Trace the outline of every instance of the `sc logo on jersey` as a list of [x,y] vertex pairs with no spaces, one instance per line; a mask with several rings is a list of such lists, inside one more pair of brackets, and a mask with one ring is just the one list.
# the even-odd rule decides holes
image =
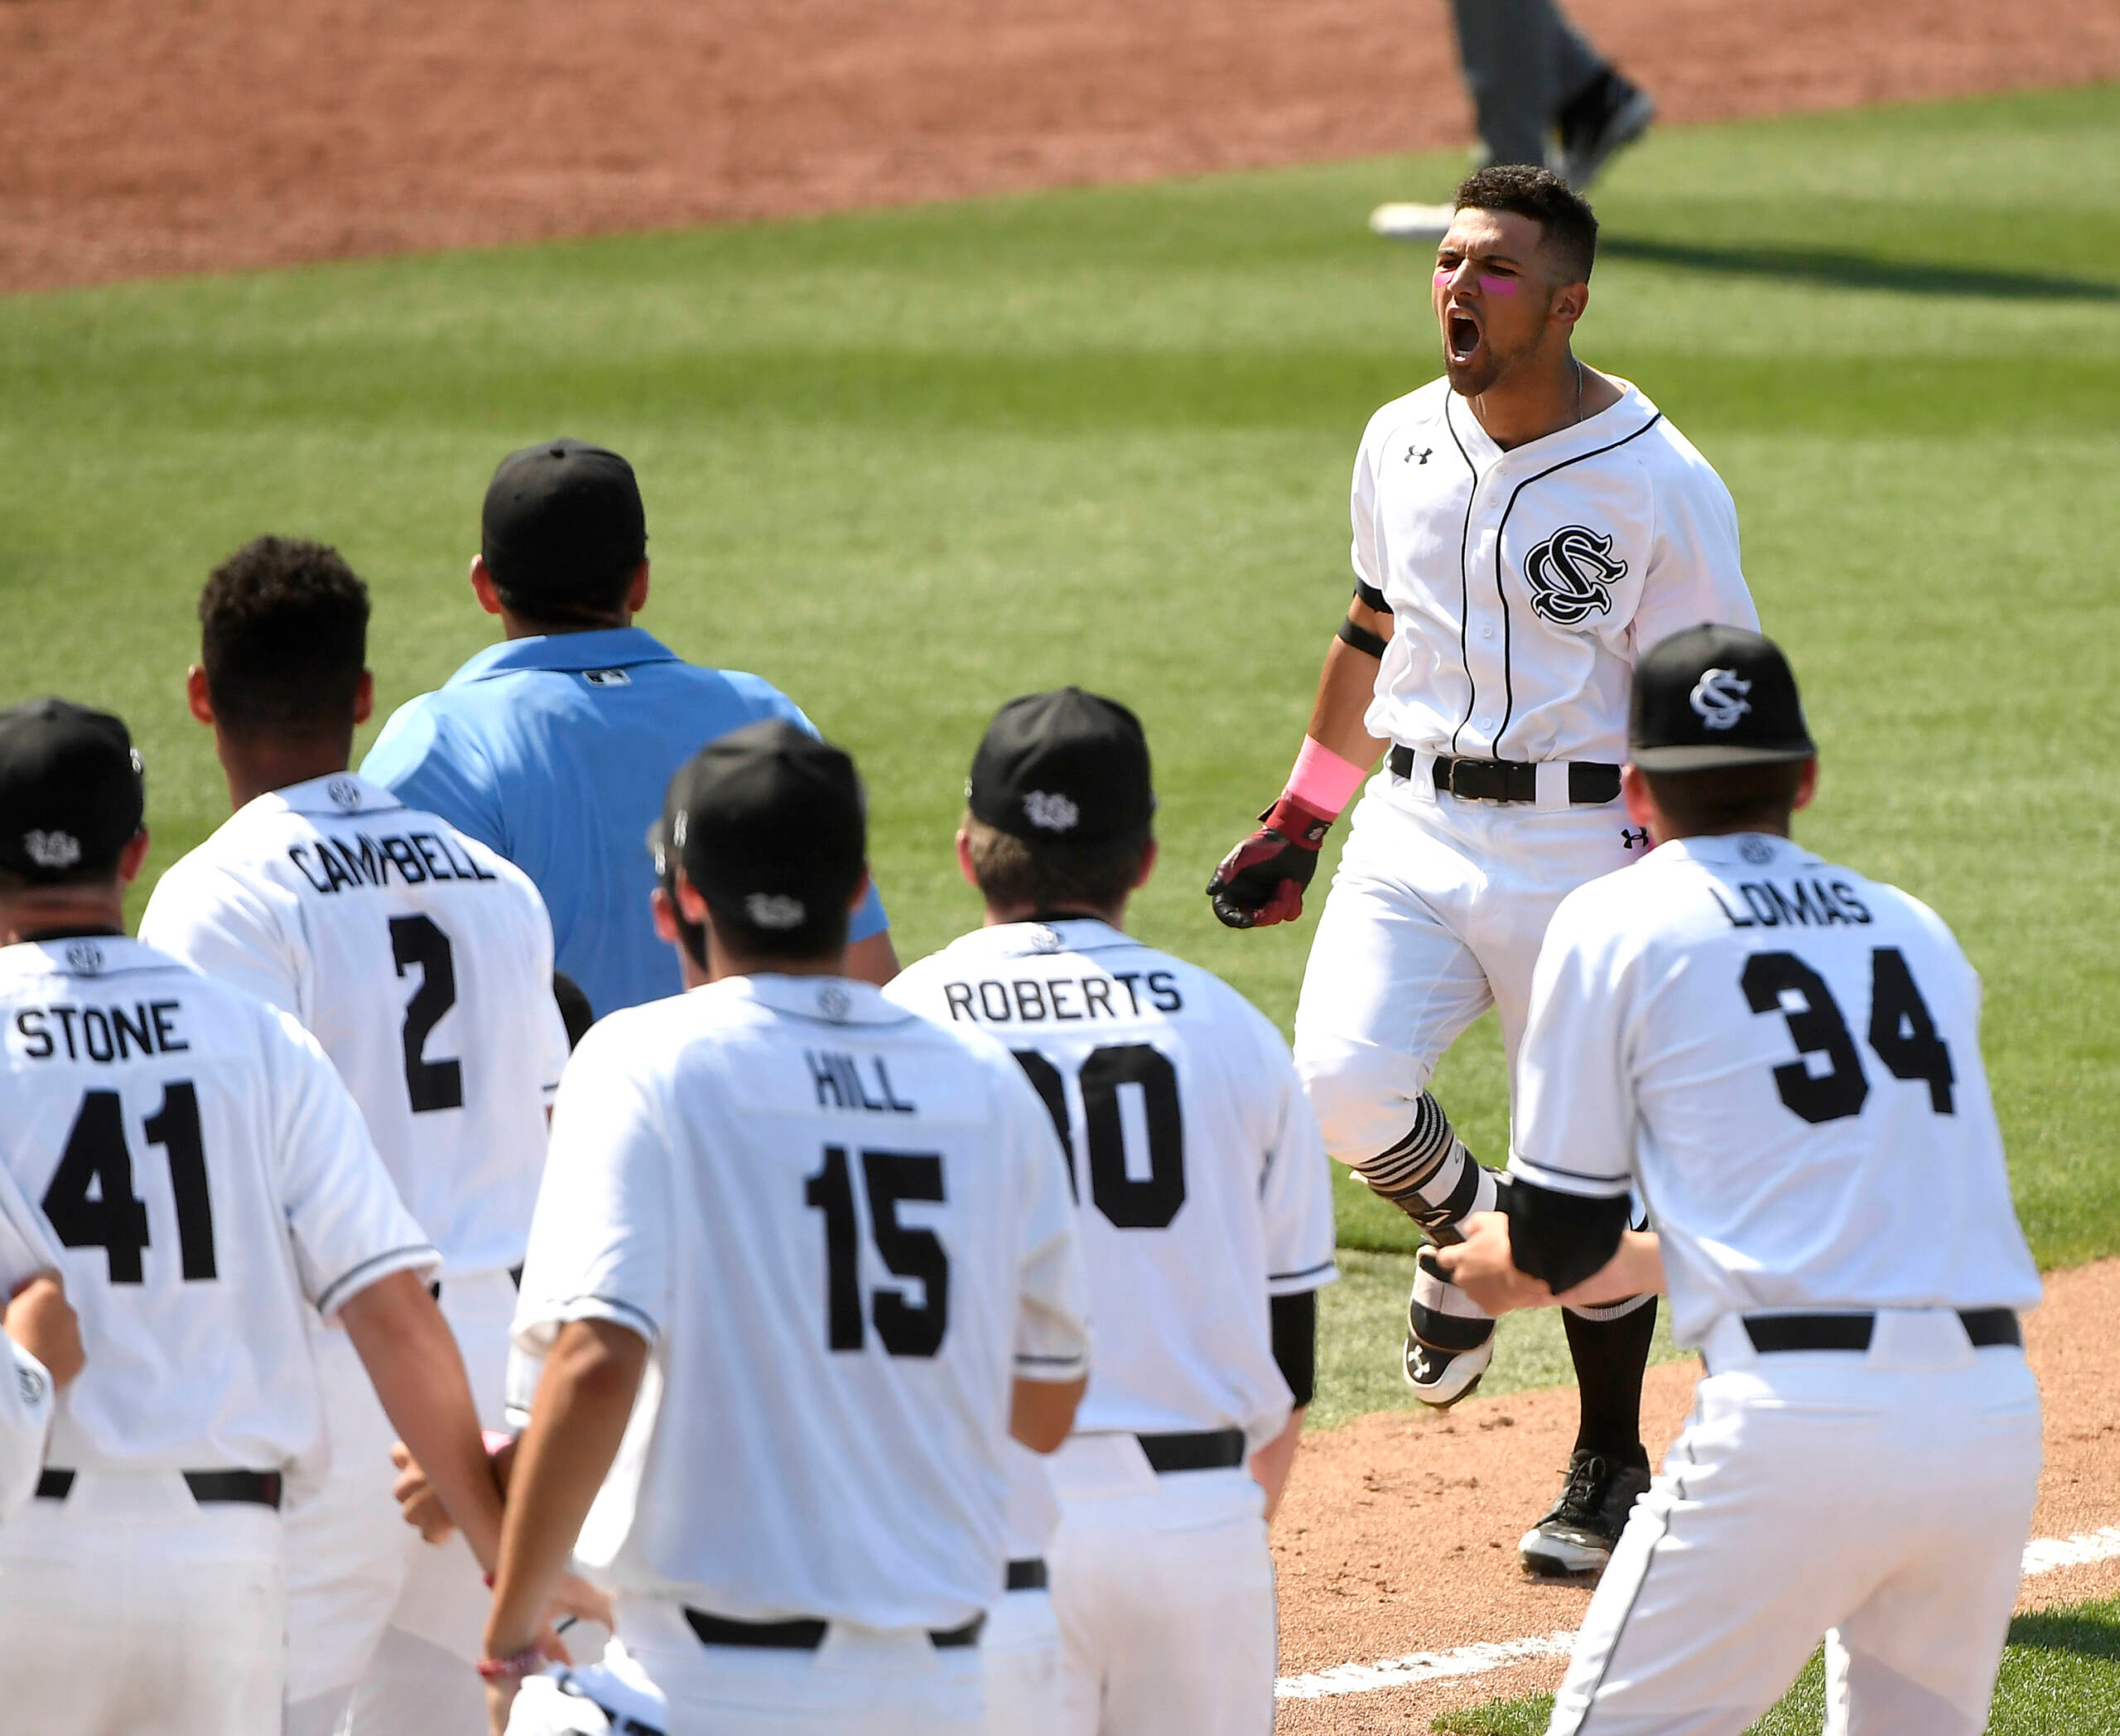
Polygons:
[[1531,549],[1525,562],[1525,577],[1531,591],[1533,612],[1554,624],[1572,627],[1610,610],[1612,586],[1627,576],[1627,562],[1613,555],[1613,537],[1600,536],[1583,527],[1569,525]]

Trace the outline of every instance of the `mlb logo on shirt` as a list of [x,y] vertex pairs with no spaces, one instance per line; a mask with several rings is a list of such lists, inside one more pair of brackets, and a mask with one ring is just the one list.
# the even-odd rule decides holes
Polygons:
[[600,687],[627,686],[630,684],[631,677],[624,668],[612,668],[581,672],[583,680],[591,686]]

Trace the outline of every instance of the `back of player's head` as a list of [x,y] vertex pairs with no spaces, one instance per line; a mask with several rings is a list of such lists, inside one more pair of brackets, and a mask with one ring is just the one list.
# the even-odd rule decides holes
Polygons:
[[619,454],[576,439],[561,437],[513,452],[501,461],[489,486],[482,508],[481,555],[501,601],[513,613],[537,621],[596,620],[621,610],[634,576],[647,556],[644,509],[633,468]]
[[749,957],[812,960],[831,957],[845,948],[851,902],[866,873],[865,797],[850,756],[792,724],[776,720],[752,724],[711,741],[674,774],[666,799],[664,832],[689,881],[706,901],[716,929],[733,951]]
[[1778,645],[1758,633],[1726,625],[1703,624],[1665,637],[1645,653],[1636,665],[1630,697],[1629,759],[1647,775],[1658,805],[1683,833],[1701,833],[1727,829],[1748,818],[1777,817],[1785,825],[1807,762],[1816,757],[1793,672]]
[[125,846],[140,830],[145,810],[142,760],[120,718],[54,697],[45,697],[0,710],[0,892],[37,887],[97,884],[114,878]]
[[1596,255],[1598,226],[1589,204],[1559,176],[1544,168],[1524,165],[1493,164],[1477,171],[1458,185],[1453,207],[1510,213],[1530,218],[1542,225],[1544,247],[1552,258],[1559,282],[1587,282],[1591,275]]
[[1120,903],[1138,881],[1144,853],[1151,841],[1156,804],[1146,737],[1136,715],[1117,702],[1072,686],[1013,699],[995,714],[980,744],[967,780],[967,840],[979,889],[990,904],[1004,908],[1027,904],[1041,910],[1108,909]]
[[351,731],[364,658],[370,600],[365,586],[335,548],[312,541],[263,535],[238,549],[214,570],[199,599],[202,663],[216,719],[224,729],[238,734],[306,736]]

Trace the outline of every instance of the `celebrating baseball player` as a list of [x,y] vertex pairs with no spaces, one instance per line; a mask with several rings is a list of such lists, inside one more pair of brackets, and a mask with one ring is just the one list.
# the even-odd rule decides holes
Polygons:
[[[1356,596],[1327,654],[1307,736],[1284,792],[1218,870],[1208,889],[1219,919],[1242,928],[1297,917],[1324,837],[1382,753],[1386,762],[1361,800],[1313,942],[1298,1012],[1294,1052],[1329,1150],[1445,1246],[1467,1218],[1495,1205],[1496,1176],[1473,1160],[1427,1086],[1441,1054],[1491,1005],[1514,1069],[1536,950],[1553,909],[1573,887],[1637,858],[1646,840],[1618,806],[1629,672],[1641,647],[1701,620],[1754,626],[1730,495],[1708,465],[1637,388],[1583,365],[1570,343],[1588,300],[1597,223],[1583,200],[1544,170],[1491,166],[1462,183],[1433,279],[1446,376],[1385,406],[1371,419],[1355,465],[1352,502]],[[1594,1576],[1649,1474],[1639,1425],[1640,1390],[1655,1319],[1654,1297],[1568,1312],[1566,1331],[1581,1390],[1581,1426],[1562,1498],[1520,1545],[1525,1570],[1544,1576]],[[1424,1401],[1446,1407],[1471,1391],[1491,1360],[1494,1322],[1445,1280],[1425,1248],[1409,1305],[1404,1372]]]
[[683,967],[692,992],[605,1018],[583,1041],[561,1086],[517,1319],[518,1344],[545,1361],[513,1466],[484,1660],[498,1733],[523,1676],[542,1667],[536,1621],[571,1549],[614,1589],[619,1638],[666,1701],[669,1736],[978,1736],[985,1713],[978,1638],[1005,1574],[1005,1435],[1048,1452],[1065,1437],[1081,1392],[1086,1346],[1082,1270],[1063,1162],[1042,1102],[1002,1045],[920,1019],[843,972],[849,917],[865,896],[864,798],[850,759],[788,722],[736,730],[701,750],[672,780],[665,822],[682,914],[706,934]]
[[[410,701],[390,717],[363,764],[362,774],[413,807],[436,813],[523,868],[541,891],[551,915],[559,968],[581,986],[597,1015],[679,992],[680,972],[648,919],[650,882],[640,845],[673,771],[701,744],[752,721],[776,717],[811,728],[795,703],[756,675],[691,666],[632,623],[650,595],[644,509],[633,468],[614,451],[561,438],[510,454],[499,466],[483,502],[480,553],[471,562],[470,584],[481,608],[500,619],[506,642],[477,653],[438,691]],[[872,887],[850,930],[849,972],[881,983],[897,969],[883,907]]]
[[[1505,1207],[1441,1259],[1490,1308],[1668,1283],[1679,1340],[1702,1349],[1706,1365],[1692,1417],[1629,1524],[1590,1608],[1550,1724],[1554,1736],[1736,1736],[1773,1704],[1826,1635],[1828,1732],[1971,1736],[1984,1729],[2036,1492],[2042,1449],[2038,1391],[2021,1353],[2017,1312],[2036,1304],[2040,1285],[2016,1221],[1978,1042],[1979,981],[1939,918],[1914,899],[1792,843],[1790,816],[1810,798],[1817,768],[1791,672],[1776,647],[1755,634],[1703,626],[1660,643],[1637,665],[1624,798],[1655,847],[1640,867],[1578,890],[1555,912],[1538,963],[1520,1067],[1520,1108]],[[1658,1233],[1626,1234],[1631,1189],[1648,1200]]]
[[85,1366],[60,1396],[35,1499],[0,1530],[0,1667],[11,1727],[54,1736],[263,1736],[280,1730],[286,1627],[280,1504],[315,1477],[324,1415],[307,1323],[317,1314],[339,1320],[393,1425],[422,1457],[445,1507],[490,1557],[498,1541],[500,1509],[457,1350],[425,1285],[438,1256],[397,1195],[350,1096],[316,1041],[292,1018],[123,934],[123,895],[147,853],[140,763],[118,718],[46,699],[0,711],[0,1218],[32,1229],[36,1246],[0,1249],[29,1269],[0,1270],[1,1285],[55,1269],[78,1314]]
[[[354,1097],[399,1193],[443,1259],[437,1292],[488,1426],[503,1424],[509,1325],[543,1158],[547,1107],[566,1058],[566,1033],[552,992],[552,938],[542,901],[526,875],[484,845],[347,770],[353,731],[372,706],[366,652],[367,589],[332,548],[269,536],[244,546],[215,570],[199,600],[202,659],[187,678],[191,711],[212,729],[235,815],[161,878],[142,921],[142,940],[297,1017],[317,1038]],[[353,1729],[407,1736],[476,1729],[484,1700],[474,1674],[488,1599],[479,1565],[463,1541],[427,1550],[399,1523],[390,1452],[395,1433],[359,1369],[346,1333],[320,1326],[314,1337],[333,1454],[327,1486],[288,1513],[289,1614],[288,1736],[328,1736],[353,1700]]]
[[[995,1736],[1168,1736],[1171,1732],[1265,1733],[1272,1729],[1278,1623],[1266,1523],[1286,1478],[1314,1381],[1315,1291],[1337,1277],[1329,1165],[1284,1042],[1265,1016],[1215,976],[1126,936],[1123,914],[1155,863],[1149,754],[1139,721],[1117,702],[1071,687],[1014,700],[994,718],[972,761],[958,864],[985,901],[985,925],[900,975],[888,996],[960,1029],[983,1029],[1008,1043],[1046,1104],[1069,1157],[1097,1330],[1096,1364],[1072,1437],[1050,1462],[1060,1512],[1050,1546],[1052,1613],[1034,1591],[1009,1597],[996,1613]],[[1039,1555],[1053,1525],[1040,1464],[1019,1466],[1011,1584],[1044,1578]],[[1061,1707],[1042,1689],[1055,1615],[1059,1632]]]

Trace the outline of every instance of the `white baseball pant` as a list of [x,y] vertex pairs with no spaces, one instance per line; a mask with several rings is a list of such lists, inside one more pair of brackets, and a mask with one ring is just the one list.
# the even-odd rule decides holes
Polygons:
[[1294,1027],[1294,1054],[1330,1153],[1353,1165],[1387,1150],[1414,1126],[1416,1103],[1444,1051],[1491,1005],[1497,1009],[1511,1076],[1525,1025],[1533,967],[1553,910],[1573,888],[1639,857],[1644,842],[1619,804],[1504,804],[1463,801],[1433,793],[1430,757],[1420,755],[1410,781],[1381,771],[1354,808],[1346,845],[1313,939]]
[[1549,1736],[1737,1736],[1785,1693],[1823,1636],[1827,1640],[1827,1736],[1976,1736],[1983,1729],[2017,1586],[2042,1459],[2038,1388],[2019,1349],[1972,1348],[1955,1314],[1941,1309],[1880,1313],[1869,1351],[1756,1353],[1734,1314],[1711,1333],[1694,1410],[1650,1492],[1639,1502],[1593,1598],[1554,1709]]
[[275,1736],[280,1727],[285,1612],[281,1518],[272,1508],[248,1503],[197,1503],[178,1473],[105,1473],[80,1471],[65,1501],[34,1499],[0,1530],[0,1696],[7,1729],[47,1736]]
[[1062,1639],[1051,1594],[1043,1589],[1009,1592],[991,1609],[980,1642],[985,1666],[987,1725],[990,1736],[1060,1736],[1065,1728],[1062,1693]]
[[835,1623],[817,1651],[704,1646],[687,1623],[677,1603],[624,1597],[619,1601],[617,1632],[629,1654],[666,1699],[668,1736],[985,1736],[984,1670],[978,1645],[936,1648],[923,1629],[875,1630]]
[[1215,1736],[1269,1736],[1274,1726],[1278,1638],[1275,1588],[1260,1488],[1243,1468],[1156,1473],[1130,1434],[1075,1435],[1048,1460],[1062,1517],[1048,1550],[1053,1605],[1062,1640],[1062,1691],[1067,1736],[1170,1736],[1178,1732],[1213,1732]]
[[[321,1488],[290,1509],[286,1521],[289,1581],[287,1736],[330,1736],[352,1708],[349,1730],[361,1736],[451,1736],[484,1727],[484,1691],[475,1673],[489,1597],[479,1566],[460,1536],[431,1547],[405,1524],[391,1492],[397,1473],[388,1455],[396,1435],[344,1332],[319,1326],[311,1335],[325,1403],[331,1466]],[[446,1276],[439,1307],[455,1334],[484,1426],[502,1428],[508,1332],[517,1293],[507,1272]]]

